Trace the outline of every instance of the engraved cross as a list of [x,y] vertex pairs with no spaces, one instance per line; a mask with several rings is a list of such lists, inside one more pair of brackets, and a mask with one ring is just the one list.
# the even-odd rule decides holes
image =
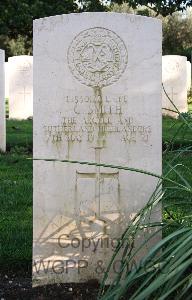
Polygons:
[[174,90],[175,89],[171,88],[171,93],[167,93],[167,94],[172,101],[174,101],[174,96],[175,96],[179,93],[174,92]]
[[[100,216],[101,212],[101,183],[104,179],[109,178],[114,178],[118,180],[119,178],[119,171],[110,173],[111,172],[101,172],[101,168],[100,166],[96,166],[95,168],[95,172],[82,172],[76,171],[76,187],[78,179],[83,178],[91,179],[95,179],[95,201],[97,208],[97,212],[95,212],[95,215]],[[101,151],[104,148],[99,146],[94,148],[95,150],[95,162],[100,165]]]
[[22,92],[19,92],[19,94],[24,96],[24,102],[25,104],[26,96],[26,95],[30,95],[32,93],[30,91],[26,91],[26,87],[24,87]]

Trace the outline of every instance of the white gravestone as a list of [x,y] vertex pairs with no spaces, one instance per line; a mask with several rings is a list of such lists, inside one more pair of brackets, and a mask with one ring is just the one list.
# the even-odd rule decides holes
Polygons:
[[6,150],[6,129],[5,110],[5,51],[0,49],[0,151],[5,152]]
[[191,87],[191,64],[188,60],[187,62],[187,91],[190,91]]
[[[95,278],[101,280],[103,274],[99,268],[102,263],[102,272],[109,262],[114,250],[113,241],[120,237],[130,220],[145,204],[153,192],[157,183],[156,178],[138,173],[96,166],[82,165],[78,163],[45,161],[42,159],[75,160],[118,165],[147,170],[161,175],[161,41],[161,21],[152,18],[116,13],[85,13],[58,16],[34,20],[34,158],[39,160],[34,160],[34,218],[33,223],[34,237],[33,260],[33,284],[57,282],[80,282]],[[44,271],[42,263],[48,271]]]
[[5,98],[9,98],[9,63],[7,62],[5,62]]
[[[187,66],[186,62],[187,58],[183,56],[173,55],[166,55],[162,57],[162,81],[164,89],[162,91],[162,100],[163,114],[168,115],[173,117],[177,117],[179,113],[172,112],[176,110],[174,106],[175,105],[180,112],[188,112],[187,95]],[[174,104],[173,106],[171,102],[172,101]],[[171,99],[170,102],[169,97]]]
[[26,119],[33,116],[33,56],[22,55],[20,56],[15,56],[8,59],[9,67],[10,70],[9,75],[9,118],[16,119]]

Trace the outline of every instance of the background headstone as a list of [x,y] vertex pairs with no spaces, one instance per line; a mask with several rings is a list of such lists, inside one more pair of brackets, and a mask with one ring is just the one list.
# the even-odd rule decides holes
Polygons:
[[[165,90],[169,97],[180,112],[188,112],[187,95],[187,63],[186,65],[187,58],[183,56],[173,55],[166,55],[162,57],[162,82]],[[172,104],[163,90],[162,91],[162,107],[171,110],[176,110]],[[177,117],[178,115],[177,113],[163,109],[163,115],[169,115],[173,117]]]
[[5,54],[4,50],[1,50],[0,48],[0,151],[6,152],[6,128],[5,111]]
[[[98,270],[100,261],[104,262],[102,267],[106,268],[114,250],[113,239],[118,239],[132,218],[146,203],[156,187],[157,179],[143,174],[114,169],[84,165],[78,163],[45,161],[43,159],[74,160],[118,165],[147,170],[160,175],[161,171],[161,68],[161,22],[156,19],[133,15],[113,13],[87,13],[56,16],[34,21],[34,158],[39,160],[34,160],[34,201],[33,228],[34,236],[33,261],[34,265],[33,284],[57,282],[79,282],[94,278],[101,280],[103,274]],[[42,262],[48,270],[44,273]],[[161,213],[155,218],[160,219]]]
[[187,62],[187,91],[189,91],[191,87],[191,64],[188,60]]
[[5,62],[5,98],[9,98],[9,63],[7,62]]
[[33,113],[33,56],[22,55],[20,56],[15,56],[8,59],[9,69],[9,118],[16,119],[27,119],[28,117],[32,117]]

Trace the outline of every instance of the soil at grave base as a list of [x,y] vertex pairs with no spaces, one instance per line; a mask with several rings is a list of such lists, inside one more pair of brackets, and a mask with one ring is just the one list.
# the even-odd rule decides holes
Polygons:
[[92,281],[82,284],[57,284],[38,287],[32,288],[31,283],[31,277],[28,273],[22,274],[17,274],[13,272],[9,273],[2,272],[0,275],[0,300],[10,300],[14,299],[23,300],[52,300],[56,299],[69,300],[88,300],[86,299],[96,300],[98,292],[99,287],[97,281]]

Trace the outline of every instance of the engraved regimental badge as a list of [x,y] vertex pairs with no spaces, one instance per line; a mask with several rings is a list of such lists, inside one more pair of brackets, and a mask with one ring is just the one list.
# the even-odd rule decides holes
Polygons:
[[99,27],[95,27],[83,31],[78,34],[73,40],[68,50],[68,64],[71,71],[75,78],[82,83],[88,86],[101,88],[112,84],[117,81],[125,70],[127,64],[128,58],[127,50],[125,45],[123,41],[117,34],[110,30],[103,28]]
[[179,72],[180,70],[180,66],[179,62],[175,61],[171,61],[170,63],[169,61],[165,67],[165,70],[166,72],[171,74],[174,73]]

